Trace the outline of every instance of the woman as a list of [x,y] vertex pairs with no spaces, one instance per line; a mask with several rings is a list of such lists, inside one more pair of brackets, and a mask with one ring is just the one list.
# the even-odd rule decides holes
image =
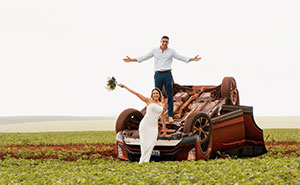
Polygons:
[[146,113],[144,117],[141,121],[139,127],[140,144],[141,148],[141,155],[139,163],[140,164],[144,162],[149,162],[152,152],[153,149],[155,145],[155,141],[157,140],[158,132],[158,120],[160,116],[163,123],[163,128],[164,132],[163,136],[166,136],[166,129],[165,118],[163,115],[163,110],[164,104],[162,103],[163,101],[163,96],[161,92],[158,88],[153,89],[151,94],[151,98],[148,98],[138,93],[133,90],[122,84],[118,84],[121,88],[125,88],[126,89],[137,96],[143,101],[147,104],[147,106]]

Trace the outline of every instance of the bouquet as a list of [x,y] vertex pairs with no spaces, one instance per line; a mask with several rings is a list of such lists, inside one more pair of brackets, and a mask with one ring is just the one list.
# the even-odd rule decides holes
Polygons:
[[115,89],[117,84],[117,83],[116,79],[112,76],[113,77],[108,77],[107,82],[107,87],[106,85],[107,90],[111,91]]

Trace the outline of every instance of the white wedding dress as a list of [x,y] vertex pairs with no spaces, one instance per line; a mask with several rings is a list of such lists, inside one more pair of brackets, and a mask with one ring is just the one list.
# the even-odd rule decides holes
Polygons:
[[141,155],[139,163],[145,162],[149,162],[155,143],[157,139],[158,133],[158,120],[163,110],[163,107],[155,103],[152,103],[147,106],[146,113],[144,117],[141,121],[139,127],[139,132],[141,151]]

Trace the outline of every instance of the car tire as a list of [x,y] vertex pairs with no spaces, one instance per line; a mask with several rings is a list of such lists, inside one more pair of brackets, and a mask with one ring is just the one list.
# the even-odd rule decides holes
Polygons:
[[191,133],[196,134],[198,135],[198,139],[197,144],[198,142],[197,151],[197,159],[200,159],[209,160],[212,149],[212,123],[210,118],[208,114],[204,113],[195,112],[190,115],[189,115],[184,124],[184,133],[188,133],[187,134]]
[[232,77],[224,77],[221,86],[221,96],[225,98],[226,98],[226,104],[233,105],[239,105],[239,94],[236,83],[235,79]]
[[200,143],[204,143],[208,141],[210,138],[212,130],[212,123],[210,118],[208,114],[195,112],[190,115],[189,115],[184,124],[184,133],[191,133],[199,135]]
[[212,149],[212,136],[210,135],[209,139],[205,142],[204,143],[202,142],[203,143],[198,142],[199,146],[200,152],[198,156],[199,160],[200,159],[208,160],[210,157]]
[[115,128],[116,133],[117,133],[123,130],[138,130],[141,119],[142,121],[143,115],[140,111],[139,111],[135,109],[130,108],[125,110],[124,110],[118,117]]

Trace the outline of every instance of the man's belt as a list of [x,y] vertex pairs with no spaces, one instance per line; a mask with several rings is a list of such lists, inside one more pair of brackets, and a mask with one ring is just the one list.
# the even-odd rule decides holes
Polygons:
[[167,70],[163,71],[157,71],[154,73],[167,73],[172,71],[170,70]]

